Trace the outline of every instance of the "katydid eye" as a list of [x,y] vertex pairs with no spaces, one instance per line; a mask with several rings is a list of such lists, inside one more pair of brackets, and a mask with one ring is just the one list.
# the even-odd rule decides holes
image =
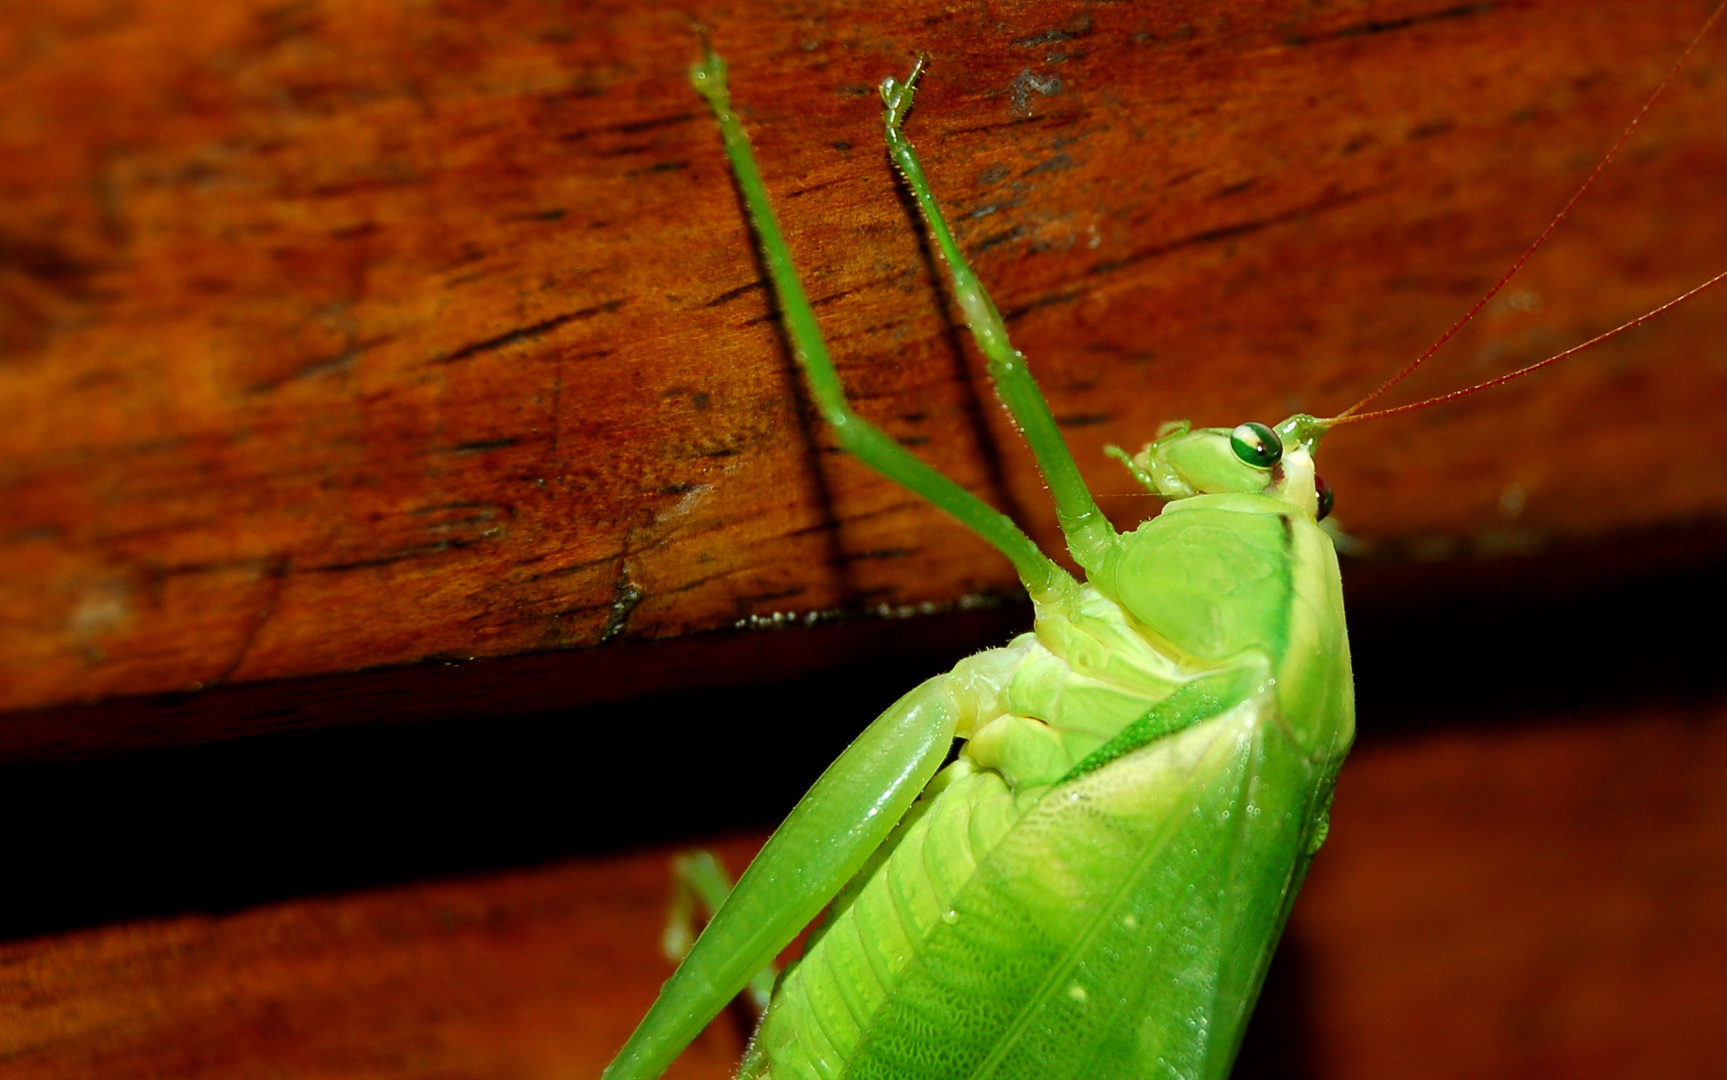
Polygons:
[[1274,430],[1260,423],[1248,422],[1240,425],[1231,432],[1230,439],[1232,448],[1237,457],[1245,463],[1256,468],[1269,468],[1277,464],[1283,453],[1282,442]]
[[1331,513],[1334,503],[1334,492],[1330,485],[1321,477],[1316,474],[1315,481],[1318,511],[1316,520],[1324,520]]

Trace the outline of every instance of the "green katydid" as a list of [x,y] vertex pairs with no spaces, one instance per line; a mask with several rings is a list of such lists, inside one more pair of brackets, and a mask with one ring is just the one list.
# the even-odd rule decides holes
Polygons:
[[[850,409],[777,225],[742,127],[730,108],[725,64],[710,51],[691,76],[714,110],[779,299],[789,337],[818,407],[844,447],[974,530],[1009,558],[1035,604],[1035,630],[918,685],[887,710],[824,773],[750,864],[605,1075],[605,1080],[650,1080],[825,907],[801,958],[781,976],[740,1072],[740,1078],[886,1080],[1226,1077],[1277,939],[1309,861],[1325,837],[1332,787],[1354,735],[1354,707],[1337,556],[1323,527],[1331,493],[1314,471],[1313,453],[1328,428],[1456,397],[1370,413],[1360,411],[1432,353],[1338,416],[1199,430],[1175,423],[1133,457],[1111,449],[1165,506],[1158,516],[1122,535],[1099,512],[1022,357],[951,235],[902,127],[922,65],[882,85],[887,146],[951,271],[952,287],[1001,397],[1032,448],[1083,582],[1057,565],[1010,519],[924,463]],[[1573,349],[1458,394],[1493,386],[1569,355]],[[1616,333],[1723,279],[1725,274],[1610,333]]]

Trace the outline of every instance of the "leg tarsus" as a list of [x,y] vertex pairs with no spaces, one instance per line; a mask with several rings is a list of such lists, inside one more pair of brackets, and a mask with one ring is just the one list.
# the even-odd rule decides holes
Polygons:
[[905,115],[911,107],[915,93],[916,84],[926,66],[926,57],[919,55],[906,79],[902,81],[891,75],[884,79],[881,88],[881,94],[887,109],[885,121],[888,127],[896,130],[902,125]]

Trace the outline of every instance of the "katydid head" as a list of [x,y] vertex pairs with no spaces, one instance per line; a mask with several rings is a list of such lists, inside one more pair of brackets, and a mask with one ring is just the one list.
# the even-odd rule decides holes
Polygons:
[[1186,420],[1164,425],[1154,441],[1131,457],[1117,447],[1107,447],[1105,452],[1123,461],[1148,491],[1170,500],[1205,494],[1259,494],[1285,502],[1318,518],[1326,517],[1331,505],[1330,489],[1315,473],[1313,454],[1328,424],[1307,414],[1298,414],[1273,427],[1254,422],[1244,423],[1233,429],[1215,428],[1193,429]]

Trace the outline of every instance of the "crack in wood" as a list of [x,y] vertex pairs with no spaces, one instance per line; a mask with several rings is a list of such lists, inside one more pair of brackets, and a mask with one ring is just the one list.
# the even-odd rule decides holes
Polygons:
[[625,300],[621,298],[564,314],[461,347],[446,356],[438,358],[438,362],[447,364],[459,362],[487,352],[493,351],[537,338],[573,322],[615,312],[623,306]]

